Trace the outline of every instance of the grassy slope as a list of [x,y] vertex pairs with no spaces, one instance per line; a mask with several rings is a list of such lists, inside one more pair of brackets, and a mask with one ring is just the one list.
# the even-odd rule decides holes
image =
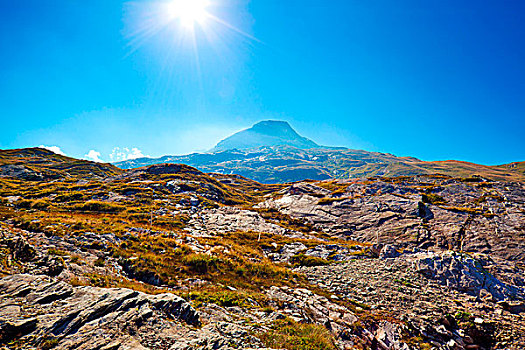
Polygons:
[[523,162],[514,162],[509,164],[501,165],[493,167],[494,168],[500,169],[507,172],[518,173],[522,175],[523,176],[525,176],[525,161]]
[[521,173],[517,168],[513,168],[506,166],[486,166],[462,161],[448,160],[450,161],[421,162],[415,165],[432,173],[438,173],[458,177],[468,177],[474,175],[480,175],[493,180],[502,181],[525,181],[525,169],[523,163],[521,163],[522,169]]
[[0,150],[0,166],[11,165],[22,166],[27,169],[48,178],[80,177],[84,178],[99,177],[106,177],[121,174],[122,170],[110,164],[98,163],[68,157],[56,154],[48,150],[39,148],[27,148],[25,149]]

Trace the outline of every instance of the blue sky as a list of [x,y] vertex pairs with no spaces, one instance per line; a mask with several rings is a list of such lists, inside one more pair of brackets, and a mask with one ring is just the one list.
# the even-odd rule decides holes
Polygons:
[[105,161],[117,146],[121,158],[127,154],[158,156],[206,150],[231,133],[263,119],[286,119],[302,134],[322,144],[339,145],[431,160],[458,159],[487,164],[497,164],[525,160],[525,1],[454,1],[262,0],[214,0],[207,10],[232,27],[211,20],[195,27],[195,46],[190,31],[173,22],[159,28],[158,1],[76,0],[0,0],[0,149],[45,145],[57,146],[68,155],[82,158],[91,150]]

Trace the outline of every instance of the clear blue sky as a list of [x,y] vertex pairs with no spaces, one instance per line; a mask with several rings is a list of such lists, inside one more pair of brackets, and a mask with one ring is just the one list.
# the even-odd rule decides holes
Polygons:
[[93,149],[106,161],[114,148],[137,148],[145,155],[181,154],[209,148],[232,132],[264,119],[287,119],[299,132],[323,144],[344,146],[417,157],[426,160],[458,159],[488,164],[525,160],[525,1],[399,0],[366,1],[358,0],[214,0],[207,11],[245,34],[212,20],[195,29],[196,51],[189,31],[172,22],[161,28],[155,1],[79,0],[0,0],[0,148],[39,146],[58,146],[68,155],[82,157]]

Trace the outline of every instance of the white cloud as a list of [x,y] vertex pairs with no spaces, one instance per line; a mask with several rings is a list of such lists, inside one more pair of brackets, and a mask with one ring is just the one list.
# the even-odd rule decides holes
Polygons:
[[130,160],[140,158],[149,157],[145,155],[144,155],[141,150],[135,147],[130,149],[130,148],[125,147],[121,148],[119,147],[115,147],[112,152],[109,156],[111,162],[116,162]]
[[61,147],[55,146],[48,146],[40,145],[39,148],[46,149],[60,155],[66,156],[66,154],[59,148]]
[[90,150],[85,156],[84,154],[85,159],[100,163],[105,162],[101,159],[100,158],[101,154],[98,152],[94,150]]

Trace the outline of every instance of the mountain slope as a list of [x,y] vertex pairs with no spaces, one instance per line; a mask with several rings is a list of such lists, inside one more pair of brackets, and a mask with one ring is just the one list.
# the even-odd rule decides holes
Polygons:
[[[90,175],[35,181],[0,176],[0,305],[0,343],[7,349],[186,349],[190,348],[320,350],[353,349],[525,349],[525,264],[525,184],[435,176],[376,177],[364,180],[307,181],[286,185],[265,185],[238,176],[204,173],[185,165],[159,164],[98,178]],[[315,157],[328,166],[348,166],[350,156],[356,168],[361,160],[368,167],[374,159],[392,163],[394,158],[406,163],[402,166],[425,163],[414,159],[350,150],[338,159],[340,151],[320,150]],[[70,164],[73,160],[31,149],[15,151],[9,158],[21,157],[16,165],[37,169],[35,161],[45,167]],[[283,146],[265,149],[301,158],[311,156],[310,151]],[[241,152],[222,152],[222,160]],[[89,169],[91,162],[77,161]],[[453,166],[471,166],[459,162]]]
[[[86,171],[76,176],[29,181],[22,178],[0,177],[0,332],[0,343],[7,349],[186,349],[190,348],[320,350],[359,349],[525,349],[525,235],[525,183],[488,181],[480,178],[453,178],[445,176],[381,177],[354,180],[306,181],[285,185],[264,185],[239,176],[203,173],[184,164],[159,164],[98,178]],[[384,154],[354,151],[319,150],[312,159],[311,150],[283,146],[258,150],[294,157],[295,167],[317,160],[327,167],[373,166],[372,160],[405,162],[403,166],[425,166],[421,161]],[[2,162],[39,170],[78,164],[84,171],[97,165],[109,171],[113,167],[64,157],[45,151],[30,149],[2,153]],[[222,161],[243,152],[219,152]],[[280,158],[269,159],[278,170]],[[454,166],[472,166],[458,161]]]
[[316,148],[320,146],[310,139],[300,136],[287,122],[281,121],[275,121],[269,120],[260,122],[248,129],[239,132],[219,142],[211,152],[215,152],[236,149],[249,149],[264,146],[274,146],[287,145],[302,149]]
[[26,149],[0,150],[0,176],[6,176],[29,180],[37,180],[79,177],[89,178],[104,177],[120,174],[122,170],[110,164],[106,164],[76,159],[56,154],[51,151],[40,148],[28,148]]

